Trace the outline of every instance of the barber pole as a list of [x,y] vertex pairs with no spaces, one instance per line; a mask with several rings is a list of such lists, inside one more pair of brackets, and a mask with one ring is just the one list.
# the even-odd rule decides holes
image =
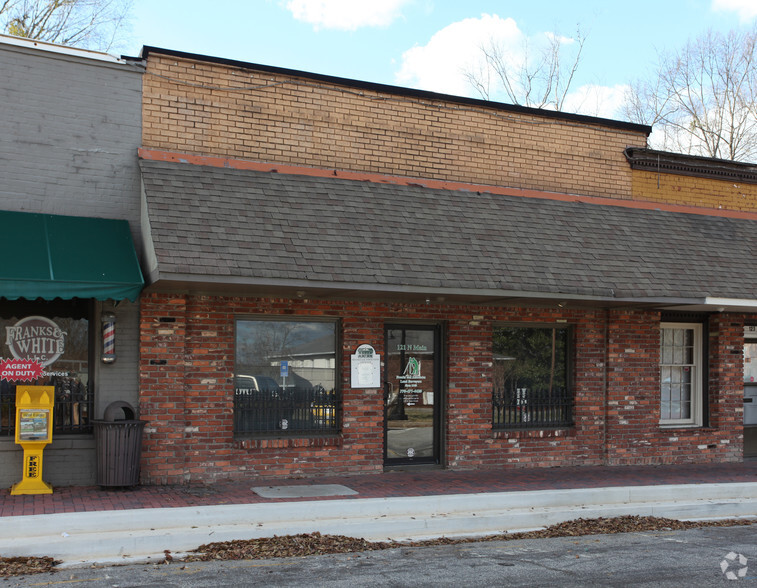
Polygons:
[[109,364],[114,362],[116,358],[115,351],[115,323],[116,321],[115,314],[111,312],[104,312],[101,317],[102,321],[103,351],[101,359],[103,363]]

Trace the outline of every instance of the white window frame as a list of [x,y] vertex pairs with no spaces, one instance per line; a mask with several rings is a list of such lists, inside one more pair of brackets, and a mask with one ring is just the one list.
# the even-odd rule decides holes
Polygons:
[[[703,339],[703,325],[699,323],[664,322],[660,324],[659,369],[660,383],[659,387],[660,417],[659,425],[664,426],[701,426],[703,410]],[[680,418],[666,419],[662,418],[663,390],[663,367],[680,367],[687,367],[693,371],[690,395],[691,409],[689,418]],[[664,329],[684,329],[693,331],[693,352],[692,363],[676,362],[663,364],[663,352],[662,347],[663,333]]]

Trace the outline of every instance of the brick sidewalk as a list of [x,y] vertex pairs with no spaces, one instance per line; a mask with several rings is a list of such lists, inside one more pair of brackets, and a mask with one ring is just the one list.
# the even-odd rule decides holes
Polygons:
[[12,516],[154,508],[163,508],[314,500],[310,498],[271,499],[260,497],[250,489],[254,486],[269,486],[311,484],[340,484],[357,491],[357,495],[319,498],[315,500],[400,497],[538,490],[652,485],[757,482],[757,459],[740,463],[661,466],[632,466],[509,469],[474,471],[427,470],[423,471],[393,471],[370,475],[285,479],[251,477],[244,480],[224,481],[209,485],[165,486],[140,486],[130,489],[105,489],[98,487],[56,487],[52,495],[11,496],[8,489],[0,493],[0,516]]

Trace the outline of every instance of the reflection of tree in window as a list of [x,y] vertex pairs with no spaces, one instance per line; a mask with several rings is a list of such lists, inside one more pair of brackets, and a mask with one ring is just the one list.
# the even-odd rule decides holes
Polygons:
[[271,321],[240,321],[238,325],[237,338],[237,364],[239,372],[254,372],[260,369],[269,372],[261,375],[272,375],[273,371],[269,358],[285,349],[289,343],[292,332],[297,326],[292,323],[283,323]]
[[495,329],[493,339],[494,380],[493,393],[493,427],[498,428],[551,426],[573,426],[572,414],[573,396],[569,386],[569,327],[557,328],[520,327],[514,326]]
[[285,360],[290,362],[290,383],[303,386],[321,385],[328,388],[333,387],[333,371],[335,336],[334,324],[325,322],[253,321],[242,320],[237,323],[237,374],[260,375],[280,380],[280,363]]
[[493,348],[495,356],[495,387],[510,389],[519,388],[531,388],[551,390],[566,387],[566,365],[567,329],[504,327],[495,330]]
[[81,320],[57,317],[53,319],[66,334],[64,340],[65,343],[64,352],[61,356],[55,363],[48,367],[48,370],[55,371],[67,371],[73,376],[80,376],[86,379],[87,375],[87,371],[89,340],[88,320],[79,319]]

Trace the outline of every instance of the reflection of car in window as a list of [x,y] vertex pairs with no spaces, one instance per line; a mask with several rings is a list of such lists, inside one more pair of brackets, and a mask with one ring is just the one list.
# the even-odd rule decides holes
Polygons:
[[291,417],[292,407],[285,397],[284,391],[272,377],[257,375],[237,374],[234,379],[235,389],[235,432],[274,432],[288,429]]
[[273,378],[265,376],[241,375],[235,376],[235,386],[237,393],[265,392],[270,393],[272,397],[276,397],[281,393],[281,388]]
[[235,391],[234,398],[234,431],[238,434],[253,433],[280,433],[284,431],[326,431],[336,428],[337,411],[335,392],[326,390],[321,384],[314,386],[307,381],[307,387],[294,386],[286,389],[279,385],[273,377],[256,375],[238,374],[234,376]]

